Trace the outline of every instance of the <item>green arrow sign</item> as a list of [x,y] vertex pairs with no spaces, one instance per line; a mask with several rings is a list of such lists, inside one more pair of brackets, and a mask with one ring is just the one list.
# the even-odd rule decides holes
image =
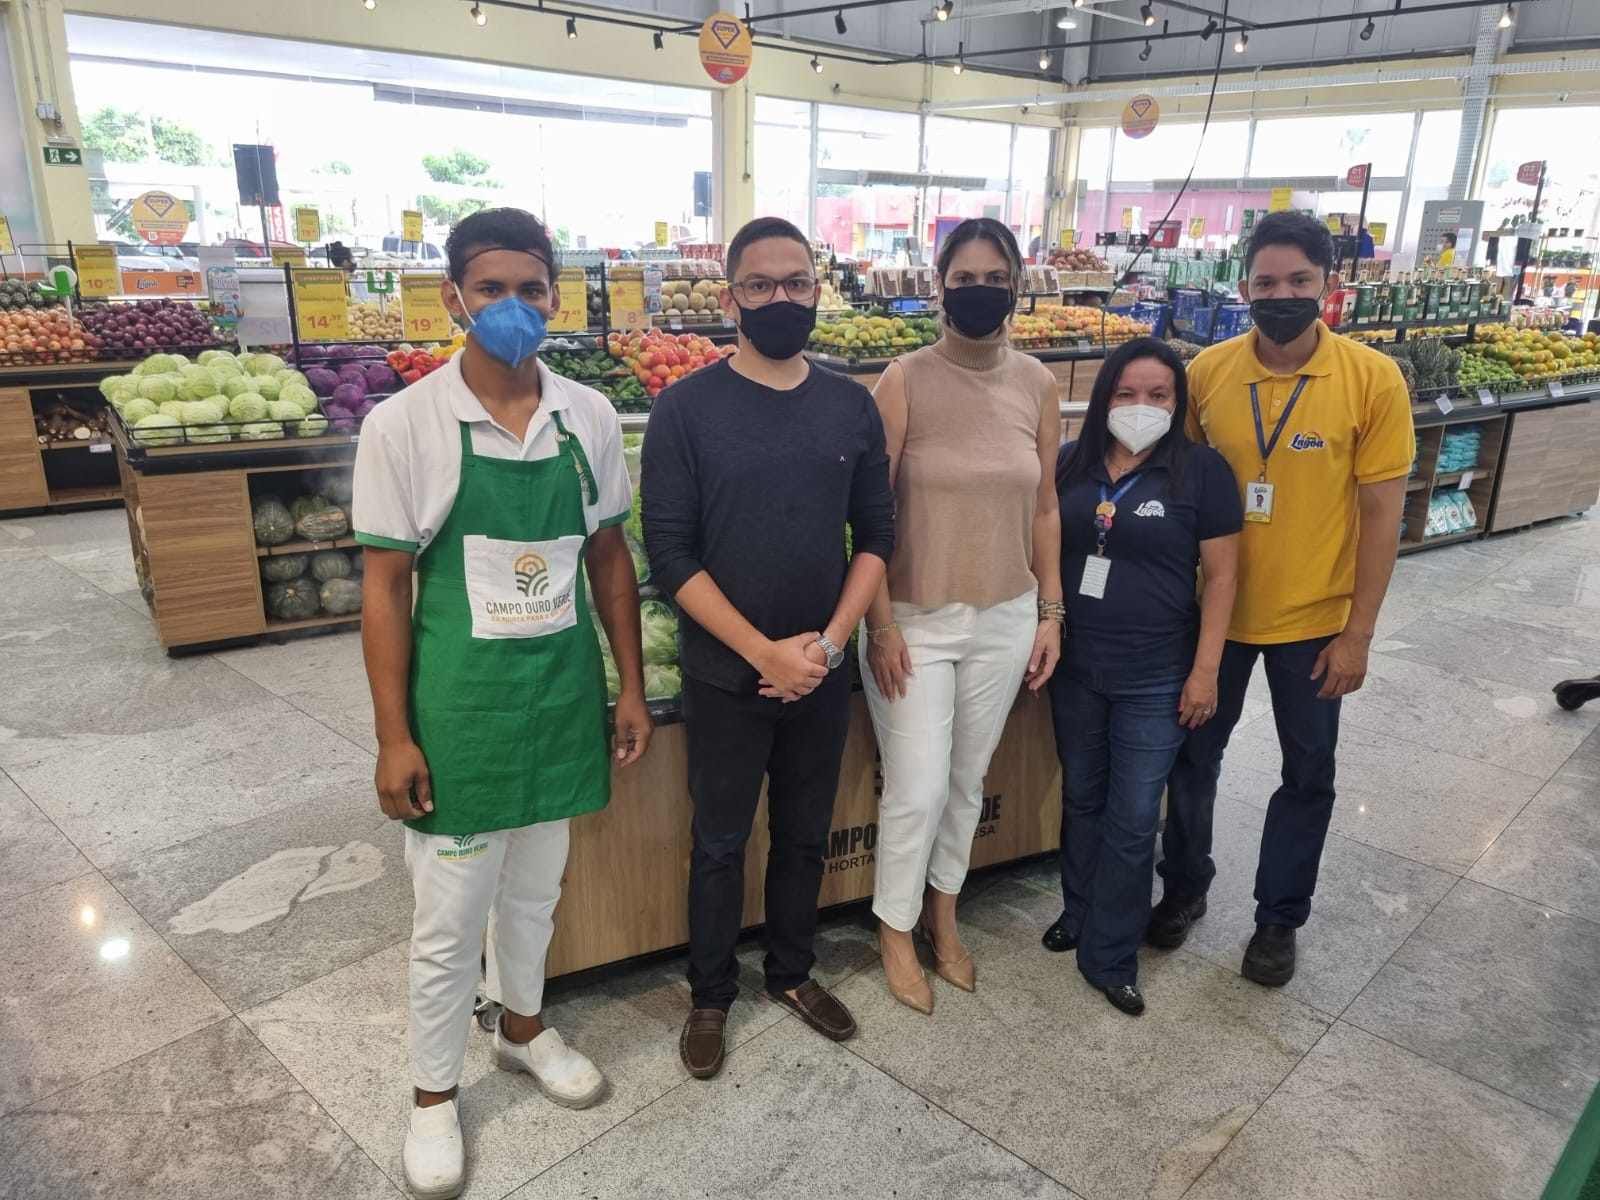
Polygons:
[[54,147],[48,146],[43,148],[43,157],[46,165],[82,165],[83,159],[82,149],[70,147]]

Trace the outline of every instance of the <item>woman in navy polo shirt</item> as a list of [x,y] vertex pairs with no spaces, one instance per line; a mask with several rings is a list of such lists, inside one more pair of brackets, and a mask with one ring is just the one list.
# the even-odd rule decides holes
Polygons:
[[[1165,782],[1187,731],[1209,721],[1217,706],[1217,675],[1234,598],[1242,508],[1239,488],[1225,460],[1212,449],[1192,443],[1185,432],[1189,390],[1182,361],[1164,342],[1140,337],[1109,354],[1097,378],[1079,439],[1062,447],[1056,468],[1063,543],[1061,562],[1067,615],[1062,663],[1049,685],[1064,782],[1062,876],[1065,910],[1042,938],[1050,951],[1077,950],[1078,970],[1119,1009],[1133,1016],[1144,1012],[1144,999],[1137,986],[1137,951],[1148,919],[1159,808]],[[1197,600],[1196,568],[1203,568],[1204,588]]]

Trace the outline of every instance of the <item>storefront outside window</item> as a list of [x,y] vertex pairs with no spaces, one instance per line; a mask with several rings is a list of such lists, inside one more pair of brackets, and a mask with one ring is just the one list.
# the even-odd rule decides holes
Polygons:
[[778,216],[790,221],[810,236],[814,236],[814,211],[811,176],[812,136],[812,104],[759,96],[755,100],[754,160],[755,211],[757,216]]

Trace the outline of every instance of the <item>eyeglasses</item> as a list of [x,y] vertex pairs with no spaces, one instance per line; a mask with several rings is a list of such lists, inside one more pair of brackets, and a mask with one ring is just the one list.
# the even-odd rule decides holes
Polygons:
[[730,290],[741,293],[744,298],[756,304],[763,304],[771,300],[781,287],[787,300],[805,304],[815,296],[817,288],[817,278],[806,275],[797,275],[782,281],[777,281],[761,276],[751,276],[741,281],[730,284]]

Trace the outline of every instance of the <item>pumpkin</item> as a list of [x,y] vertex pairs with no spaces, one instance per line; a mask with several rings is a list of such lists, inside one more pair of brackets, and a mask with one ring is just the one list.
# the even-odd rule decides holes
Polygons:
[[298,578],[290,581],[274,583],[267,589],[265,600],[268,615],[278,620],[291,621],[305,620],[315,616],[319,606],[318,584],[309,578]]
[[319,551],[310,557],[310,575],[319,582],[345,578],[351,574],[351,566],[348,558],[341,551]]
[[318,480],[319,492],[335,505],[348,506],[353,501],[353,474],[348,470],[330,470],[322,473]]
[[262,545],[277,545],[292,539],[295,531],[295,521],[287,507],[276,497],[264,496],[257,500],[252,510],[253,524],[256,543]]
[[332,507],[326,507],[319,511],[309,512],[297,519],[295,528],[302,538],[315,542],[330,541],[346,535],[349,530],[348,520],[343,510]]
[[308,556],[301,554],[292,554],[267,557],[261,564],[261,576],[269,582],[287,582],[298,578],[304,574],[308,561]]
[[353,574],[359,575],[364,572],[364,556],[362,548],[357,548],[349,552],[349,560]]
[[362,585],[358,580],[347,578],[334,578],[322,583],[319,595],[321,606],[330,614],[339,615],[360,612],[362,604]]
[[310,514],[327,510],[331,505],[325,497],[315,494],[302,496],[294,500],[290,507],[290,513],[296,524],[304,517]]

